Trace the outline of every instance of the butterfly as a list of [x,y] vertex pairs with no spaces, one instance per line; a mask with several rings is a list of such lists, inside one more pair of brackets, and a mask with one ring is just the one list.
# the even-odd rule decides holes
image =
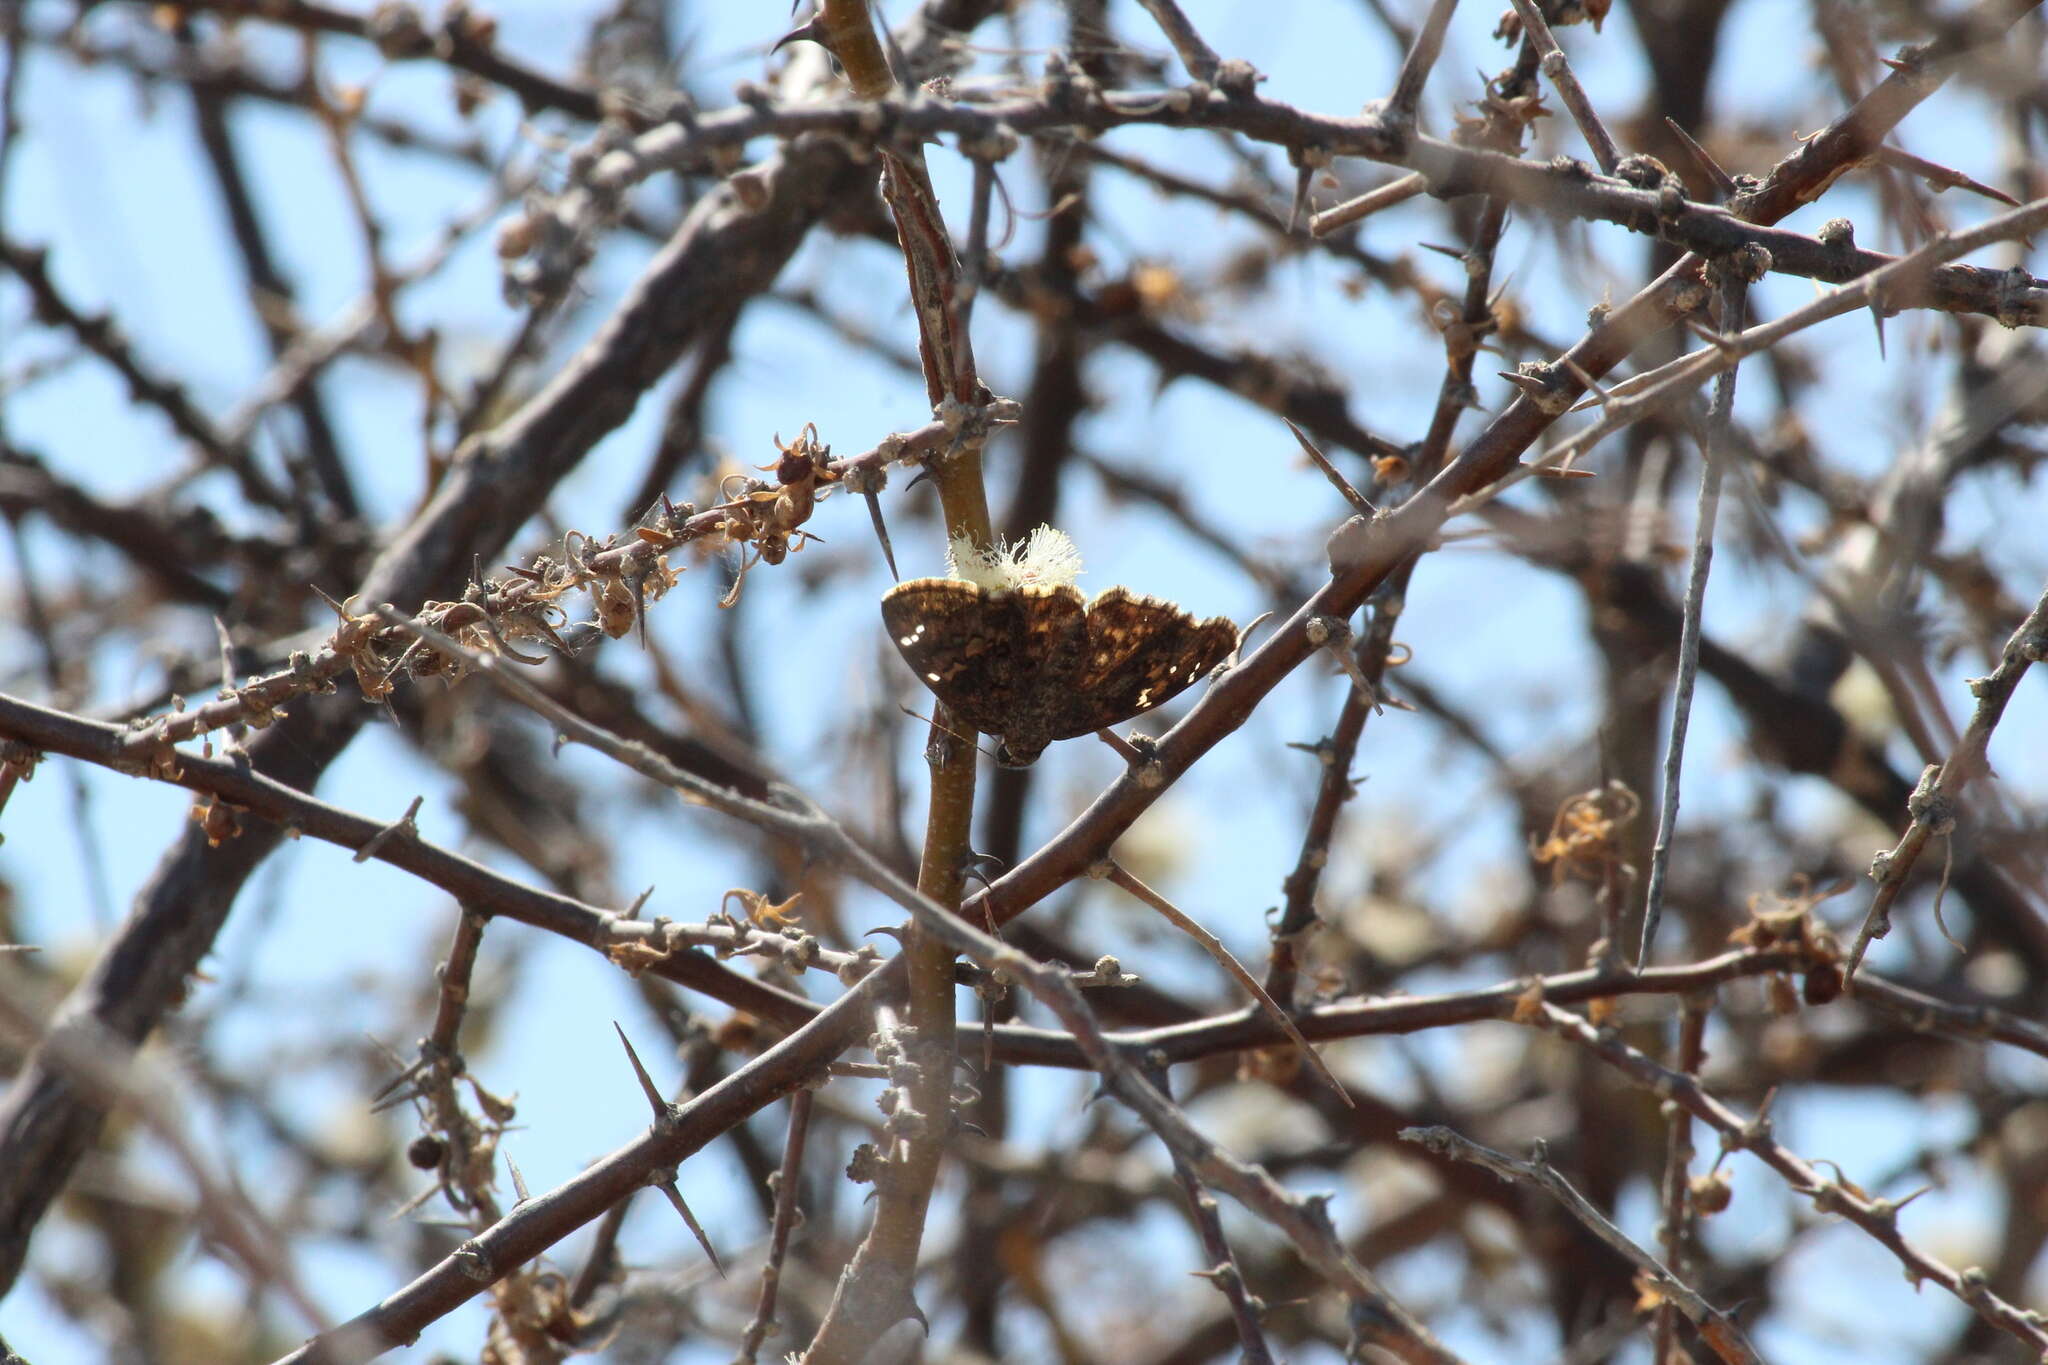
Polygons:
[[1237,647],[1238,629],[1224,616],[1199,622],[1176,604],[1112,587],[1087,604],[1074,587],[1033,585],[991,590],[960,579],[920,578],[898,584],[882,597],[882,615],[897,648],[921,681],[956,715],[976,730],[999,738],[996,760],[1005,767],[1028,767],[1052,741],[1078,737],[1132,718],[1174,697],[1229,658]]

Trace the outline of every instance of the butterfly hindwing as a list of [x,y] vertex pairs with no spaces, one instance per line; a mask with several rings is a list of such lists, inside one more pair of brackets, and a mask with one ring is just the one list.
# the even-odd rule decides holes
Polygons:
[[1080,669],[1072,680],[1075,694],[1088,698],[1087,714],[1067,718],[1071,723],[1054,727],[1054,738],[1070,738],[1127,720],[1157,706],[1186,689],[1229,657],[1236,645],[1236,626],[1221,616],[1199,623],[1173,603],[1113,588],[1099,596],[1088,608],[1087,641]]

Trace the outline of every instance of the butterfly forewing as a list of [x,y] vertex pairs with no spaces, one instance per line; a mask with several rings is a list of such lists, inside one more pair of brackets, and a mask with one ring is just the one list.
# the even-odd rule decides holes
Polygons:
[[1084,608],[1074,589],[1031,589],[991,594],[960,580],[929,578],[904,582],[883,597],[883,616],[896,646],[922,682],[964,721],[983,733],[1000,735],[1020,716],[1041,709],[1046,662],[1071,656],[1080,637]]

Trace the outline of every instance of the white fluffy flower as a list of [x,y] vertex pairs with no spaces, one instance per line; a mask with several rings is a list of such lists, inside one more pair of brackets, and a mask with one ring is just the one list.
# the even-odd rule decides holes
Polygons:
[[1047,525],[1041,525],[1016,547],[1000,539],[994,547],[978,548],[965,536],[953,538],[948,547],[948,567],[950,575],[992,592],[1027,586],[1054,587],[1071,586],[1081,571],[1081,557],[1070,536]]

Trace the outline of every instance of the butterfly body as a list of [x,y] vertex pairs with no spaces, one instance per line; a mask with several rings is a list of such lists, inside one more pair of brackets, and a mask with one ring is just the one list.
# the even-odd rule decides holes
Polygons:
[[1222,616],[1199,622],[1173,603],[1112,588],[1087,604],[1073,587],[1026,586],[992,590],[958,579],[924,578],[900,583],[884,596],[881,609],[892,639],[917,676],[953,713],[975,730],[999,737],[997,760],[1007,766],[1026,767],[1053,741],[1078,737],[1132,718],[1176,696],[1229,657],[1238,641],[1235,625]]

